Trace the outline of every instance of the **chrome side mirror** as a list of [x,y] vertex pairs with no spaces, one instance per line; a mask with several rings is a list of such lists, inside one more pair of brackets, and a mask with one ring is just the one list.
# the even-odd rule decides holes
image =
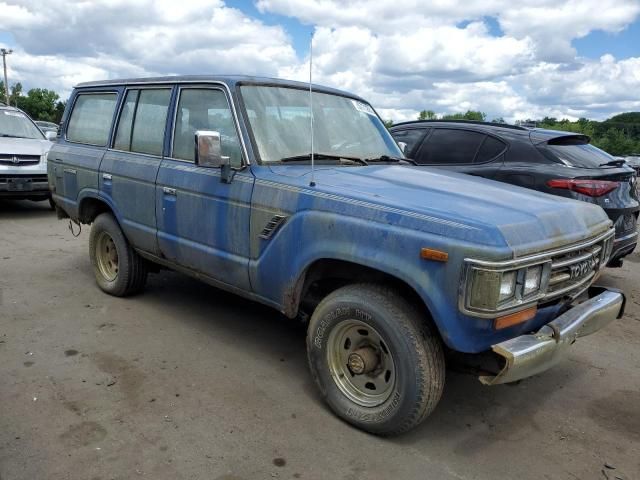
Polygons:
[[46,139],[53,142],[54,141],[57,139],[57,133],[53,131],[47,131],[44,133]]
[[199,130],[195,134],[195,164],[199,166],[213,168],[221,168],[221,180],[225,183],[230,183],[233,176],[233,172],[230,163],[230,157],[222,155],[221,137],[220,132]]
[[398,146],[399,146],[403,154],[404,154],[408,153],[406,152],[407,144],[404,142],[398,142]]

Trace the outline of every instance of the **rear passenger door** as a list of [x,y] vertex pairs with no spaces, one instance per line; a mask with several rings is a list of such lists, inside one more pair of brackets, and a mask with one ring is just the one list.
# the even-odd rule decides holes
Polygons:
[[[202,273],[220,282],[245,290],[250,290],[248,273],[249,247],[250,203],[254,178],[249,168],[244,167],[243,152],[234,117],[226,91],[219,87],[207,86],[183,86],[179,88],[173,128],[170,155],[162,161],[157,181],[156,197],[158,216],[158,242],[163,256],[180,265]],[[221,182],[221,169],[197,166],[194,161],[196,130],[218,131],[221,135],[223,155],[228,156],[236,173],[230,183]]]
[[440,128],[433,128],[430,134],[424,139],[414,155],[415,160],[422,165],[432,165],[450,170],[494,179],[503,163],[503,155],[507,147],[505,143],[498,139],[483,132],[466,129]]
[[52,146],[48,156],[48,170],[51,175],[51,181],[56,202],[62,205],[65,210],[76,217],[79,202],[84,194],[90,192],[97,193],[99,186],[99,167],[107,146],[117,104],[118,91],[85,91],[75,95],[69,119],[65,122],[63,138]]
[[114,209],[120,217],[119,222],[125,234],[134,247],[158,255],[155,201],[155,183],[163,153],[168,111],[173,88],[165,85],[141,88],[127,88],[121,107],[112,146],[105,155],[100,170],[100,184],[102,194],[112,202]]

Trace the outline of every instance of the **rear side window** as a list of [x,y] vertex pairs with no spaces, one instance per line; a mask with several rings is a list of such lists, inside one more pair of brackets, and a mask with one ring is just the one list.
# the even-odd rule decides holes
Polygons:
[[116,93],[108,93],[90,94],[78,94],[69,120],[66,135],[68,141],[87,144],[98,146],[106,146],[108,142],[109,133],[116,105],[116,101],[117,97]]
[[588,137],[580,136],[569,136],[553,139],[538,146],[544,155],[552,160],[568,166],[587,168],[597,168],[605,164],[614,160],[612,156],[596,147],[588,143]]
[[475,159],[474,163],[481,163],[488,162],[492,160],[498,156],[503,153],[506,148],[506,144],[499,140],[493,137],[486,136],[481,146]]
[[114,148],[121,150],[154,155],[162,155],[166,122],[171,92],[170,88],[156,89],[129,90],[122,109],[114,143]]
[[482,143],[485,138],[484,134],[467,130],[447,129],[434,129],[430,136],[424,141],[420,149],[415,157],[416,161],[421,164],[467,164],[472,163]]
[[391,132],[392,135],[396,142],[402,142],[406,144],[405,154],[409,155],[424,136],[428,129],[422,128],[416,129],[410,129],[395,131]]

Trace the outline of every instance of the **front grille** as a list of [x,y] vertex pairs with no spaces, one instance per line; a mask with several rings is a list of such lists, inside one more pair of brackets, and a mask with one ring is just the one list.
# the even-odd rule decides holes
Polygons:
[[47,182],[48,180],[47,174],[18,175],[8,174],[0,174],[0,184],[6,184],[15,179],[27,182]]
[[552,257],[551,270],[548,289],[543,301],[551,300],[564,296],[576,296],[589,286],[592,280],[600,269],[605,266],[609,258],[613,244],[613,235],[600,240],[601,241],[580,246]]
[[38,164],[40,161],[40,155],[20,155],[4,154],[0,154],[0,165],[4,165],[15,166],[17,167]]

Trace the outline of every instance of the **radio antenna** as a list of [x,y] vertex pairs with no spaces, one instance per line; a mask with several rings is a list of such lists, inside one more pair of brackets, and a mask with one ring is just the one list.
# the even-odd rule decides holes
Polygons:
[[312,31],[310,41],[309,71],[309,94],[310,116],[310,145],[311,167],[311,175],[310,186],[312,187],[316,186],[314,174],[314,135],[313,108],[312,85],[312,69],[313,47],[313,33]]

